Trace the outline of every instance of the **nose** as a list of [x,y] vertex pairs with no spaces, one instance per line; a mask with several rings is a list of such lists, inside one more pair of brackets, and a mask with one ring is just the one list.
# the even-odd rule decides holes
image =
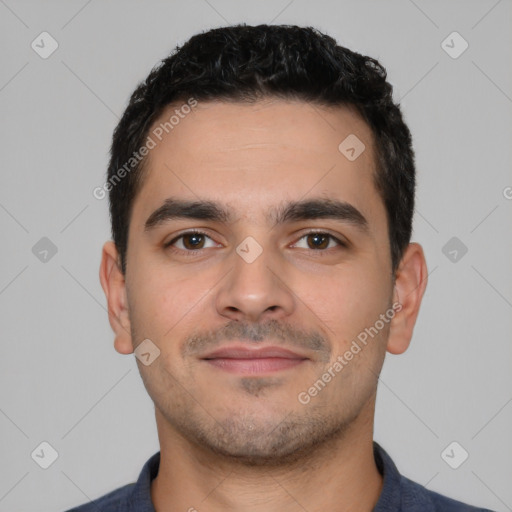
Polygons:
[[286,283],[286,263],[277,261],[277,258],[272,258],[269,250],[264,250],[255,260],[245,259],[234,251],[232,255],[232,268],[223,281],[216,298],[216,306],[219,314],[233,320],[252,322],[260,322],[273,319],[284,319],[292,314],[296,306],[296,299],[292,291]]

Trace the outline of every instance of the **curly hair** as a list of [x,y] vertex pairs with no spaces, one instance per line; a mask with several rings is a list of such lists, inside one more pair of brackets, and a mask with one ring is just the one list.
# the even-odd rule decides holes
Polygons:
[[[312,27],[301,27],[290,25],[266,25],[250,26],[243,24],[213,29],[194,36],[154,67],[146,79],[137,86],[121,119],[114,131],[106,182],[112,184],[117,171],[128,162],[143,144],[151,126],[169,104],[192,97],[199,101],[218,100],[240,102],[253,102],[270,97],[288,100],[299,100],[323,106],[353,106],[372,130],[376,152],[375,186],[386,208],[392,267],[394,273],[411,238],[415,188],[415,165],[410,132],[404,121],[398,104],[393,103],[391,85],[386,81],[387,72],[376,59],[360,54],[338,45],[334,39]],[[122,272],[126,273],[126,255],[128,244],[128,229],[134,200],[143,182],[146,158],[134,161],[133,169],[113,186],[108,186],[112,235],[119,253]]]

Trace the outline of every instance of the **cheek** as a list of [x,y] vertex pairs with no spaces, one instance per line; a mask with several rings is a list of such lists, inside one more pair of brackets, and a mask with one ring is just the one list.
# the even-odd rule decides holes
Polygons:
[[[332,339],[333,344],[340,350],[363,330],[375,324],[381,314],[385,313],[389,306],[391,289],[384,276],[369,265],[353,265],[332,273],[330,277],[322,280],[319,286],[311,287],[308,294],[310,307],[325,324],[330,328],[329,335]],[[312,294],[310,290],[319,290]]]
[[195,279],[178,279],[174,276],[170,276],[156,269],[147,272],[139,268],[137,274],[131,281],[129,301],[130,305],[132,326],[137,332],[150,339],[161,340],[172,336],[173,332],[180,328],[180,324],[188,314],[193,314],[194,307],[200,307],[199,299],[204,295],[203,291],[197,287],[202,281]]
[[131,313],[132,331],[137,334],[138,342],[146,338],[153,340],[160,350],[160,365],[178,378],[185,372],[188,376],[193,369],[189,366],[194,362],[182,359],[181,351],[185,339],[198,329],[203,331],[210,327],[208,320],[212,318],[212,302],[219,278],[218,274],[211,272],[179,272],[160,266],[151,268],[145,270],[141,268],[133,280],[133,288],[132,292],[134,296],[133,315]]
[[323,281],[323,292],[311,297],[310,306],[317,315],[330,328],[327,332],[332,345],[331,359],[316,377],[330,382],[318,403],[337,403],[340,410],[355,411],[374,392],[379,374],[384,360],[389,324],[380,320],[381,314],[385,314],[390,304],[390,287],[377,270],[372,272],[371,265],[362,265],[360,269],[354,265],[339,272],[332,279]]

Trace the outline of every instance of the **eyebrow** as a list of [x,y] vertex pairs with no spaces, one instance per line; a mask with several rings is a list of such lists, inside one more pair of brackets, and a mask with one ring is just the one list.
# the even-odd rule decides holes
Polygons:
[[[273,208],[268,212],[266,218],[274,227],[281,224],[297,221],[320,219],[331,219],[341,221],[355,226],[363,232],[368,233],[368,221],[359,210],[349,203],[333,199],[319,198],[307,199],[309,200],[290,201]],[[171,197],[166,199],[163,204],[152,213],[147,219],[144,226],[144,231],[148,232],[168,221],[182,219],[203,220],[224,223],[233,223],[237,221],[231,211],[221,204],[210,200],[193,201],[180,199]]]

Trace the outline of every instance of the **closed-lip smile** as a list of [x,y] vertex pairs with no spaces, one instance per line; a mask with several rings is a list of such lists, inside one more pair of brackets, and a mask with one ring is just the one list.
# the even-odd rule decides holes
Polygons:
[[249,347],[246,345],[230,345],[211,352],[200,358],[215,367],[232,373],[245,374],[253,374],[269,373],[292,368],[309,359],[306,355],[299,354],[291,350],[276,346],[258,347]]

